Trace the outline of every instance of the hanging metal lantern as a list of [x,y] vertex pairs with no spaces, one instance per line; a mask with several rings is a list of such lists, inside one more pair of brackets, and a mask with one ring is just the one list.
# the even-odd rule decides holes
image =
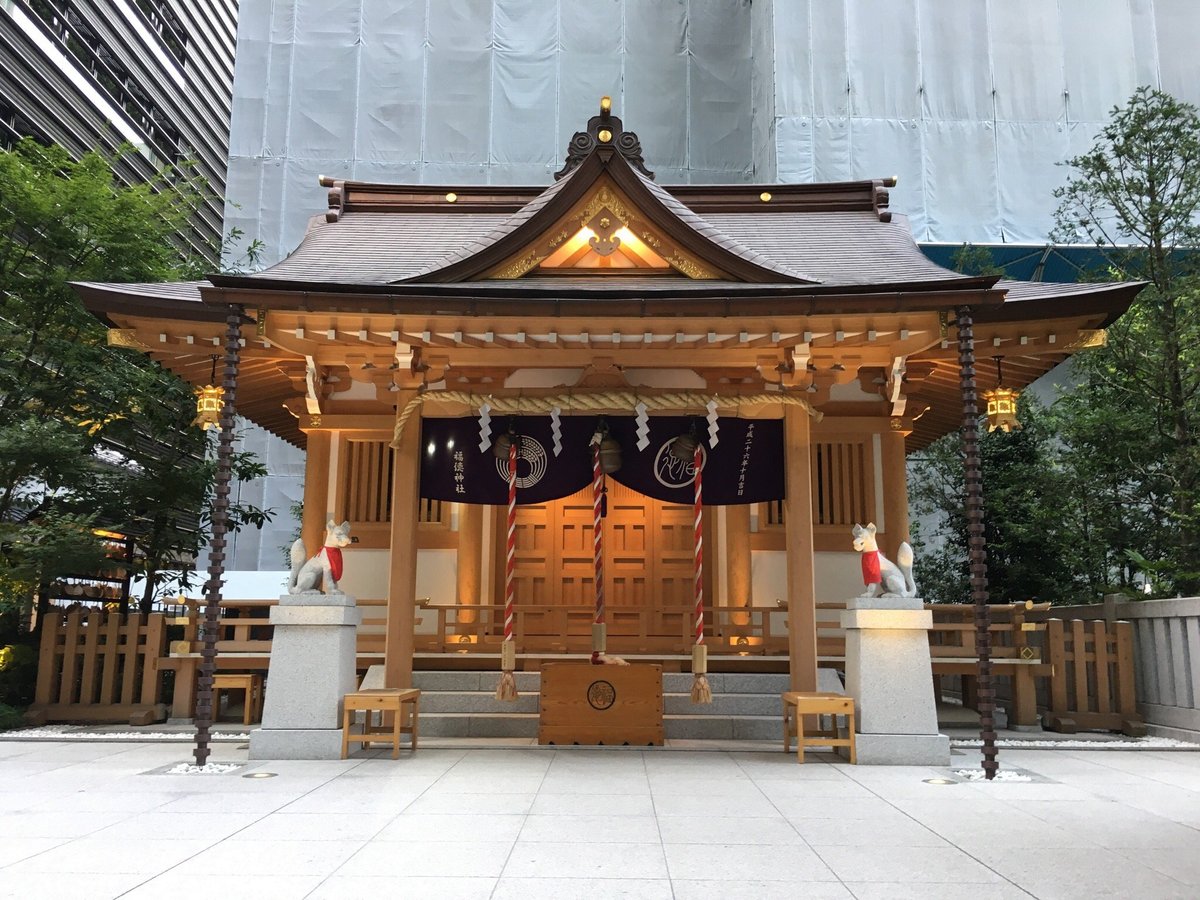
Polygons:
[[1020,393],[1016,391],[1002,386],[1001,356],[995,357],[997,368],[997,387],[983,392],[981,396],[986,403],[986,411],[989,433],[998,429],[1008,433],[1014,430],[1021,430],[1022,426],[1017,418],[1017,403]]
[[224,404],[223,397],[225,392],[223,387],[210,385],[194,389],[197,397],[197,415],[191,424],[201,426],[204,431],[210,428],[221,431],[220,418]]
[[224,403],[223,399],[224,387],[215,386],[216,376],[216,365],[219,355],[212,355],[212,369],[208,385],[194,389],[197,399],[197,414],[191,425],[200,425],[206,432],[210,427],[221,432],[220,418]]

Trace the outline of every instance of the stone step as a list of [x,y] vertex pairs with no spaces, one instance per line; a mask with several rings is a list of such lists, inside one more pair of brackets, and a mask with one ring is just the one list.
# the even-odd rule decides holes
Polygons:
[[[494,692],[501,676],[498,671],[418,671],[413,673],[413,686],[429,692],[440,691],[482,691],[490,693]],[[518,692],[538,692],[540,685],[540,672],[517,672],[515,675]]]
[[[664,732],[667,739],[780,741],[782,732],[780,693],[789,688],[788,675],[753,673],[713,673],[708,676],[713,693],[712,704],[693,704],[689,698],[694,677],[689,673],[664,673]],[[539,672],[516,672],[519,698],[511,702],[495,701],[494,692],[500,676],[497,671],[415,671],[413,684],[421,689],[421,732],[432,737],[494,737],[537,738],[540,678]],[[821,670],[820,689],[838,691],[842,687],[833,670]]]
[[421,714],[430,713],[466,713],[470,714],[491,713],[495,714],[514,713],[527,713],[536,715],[539,708],[539,695],[536,689],[522,691],[518,685],[519,697],[514,701],[497,701],[492,690],[458,691],[422,689],[420,701]]
[[664,715],[690,715],[699,717],[755,716],[781,715],[782,706],[779,694],[718,693],[714,687],[713,701],[708,704],[696,704],[691,702],[690,693],[664,694]]
[[449,713],[425,713],[423,709],[420,715],[420,735],[434,737],[517,737],[536,738],[538,731],[538,715],[534,713],[499,713],[477,714]]
[[664,734],[667,739],[782,741],[782,719],[778,716],[753,716],[719,717],[679,715],[664,716]]

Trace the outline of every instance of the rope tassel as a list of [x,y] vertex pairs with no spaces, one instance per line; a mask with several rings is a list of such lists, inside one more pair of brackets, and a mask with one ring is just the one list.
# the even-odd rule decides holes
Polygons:
[[606,651],[606,637],[602,524],[604,477],[600,459],[600,440],[594,439],[592,445],[593,481],[593,532],[595,608],[593,626],[592,655],[591,659],[594,664],[599,664]]
[[515,680],[515,644],[513,639],[516,507],[516,483],[517,461],[519,439],[514,438],[509,445],[508,460],[508,495],[505,588],[504,640],[501,646],[501,677],[494,697],[499,701],[515,701],[519,697]]
[[695,643],[693,648],[692,669],[694,677],[690,700],[697,704],[712,703],[712,692],[707,677],[707,649],[704,643],[703,593],[703,536],[702,481],[703,451],[698,441],[694,453],[694,577],[695,601]]

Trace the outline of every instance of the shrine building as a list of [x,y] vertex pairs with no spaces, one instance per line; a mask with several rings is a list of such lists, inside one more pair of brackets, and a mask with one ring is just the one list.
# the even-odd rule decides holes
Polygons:
[[[863,591],[850,527],[875,522],[880,548],[891,559],[908,536],[905,457],[962,423],[964,359],[981,391],[1002,386],[1018,391],[1083,347],[1096,344],[1133,299],[1137,285],[1029,283],[960,275],[923,257],[902,216],[889,210],[887,179],[827,184],[660,186],[645,166],[640,143],[605,104],[569,144],[564,166],[550,187],[391,185],[322,178],[329,204],[291,256],[263,271],[174,284],[78,284],[86,306],[109,327],[111,342],[143,352],[197,386],[208,384],[231,327],[237,364],[235,411],[307,452],[302,534],[310,554],[321,546],[329,518],[352,526],[342,585],[365,609],[358,650],[385,663],[388,686],[409,686],[414,668],[494,666],[503,631],[507,568],[508,446],[517,446],[512,573],[516,652],[525,661],[589,653],[599,575],[611,654],[685,663],[693,641],[692,605],[701,596],[710,667],[772,663],[791,672],[792,690],[815,690],[827,632],[843,602]],[[703,516],[695,523],[693,450],[703,476]],[[606,459],[599,488],[593,485],[593,441]],[[602,552],[594,555],[594,517],[602,518]]]

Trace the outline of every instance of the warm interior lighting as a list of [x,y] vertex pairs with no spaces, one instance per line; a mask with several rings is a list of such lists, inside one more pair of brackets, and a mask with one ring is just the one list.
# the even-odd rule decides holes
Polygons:
[[616,251],[603,256],[594,249],[590,241],[598,236],[592,228],[585,226],[560,246],[540,264],[539,269],[631,269],[635,268],[669,270],[670,264],[625,225],[613,232],[613,237],[619,241]]
[[984,391],[981,395],[985,402],[989,433],[998,429],[1008,433],[1014,430],[1020,430],[1022,426],[1017,418],[1017,402],[1019,398],[1019,392],[1003,386],[1001,361],[1002,357],[996,355],[995,360],[997,368],[997,386],[993,389]]
[[197,399],[197,414],[192,424],[201,426],[203,430],[207,430],[211,427],[220,432],[220,419],[223,403],[224,388],[210,384],[200,388],[195,388]]
[[989,432],[999,429],[1007,433],[1013,430],[1021,430],[1022,426],[1017,418],[1017,401],[1020,393],[1001,386],[991,390],[984,391],[982,395],[986,403],[986,412]]

